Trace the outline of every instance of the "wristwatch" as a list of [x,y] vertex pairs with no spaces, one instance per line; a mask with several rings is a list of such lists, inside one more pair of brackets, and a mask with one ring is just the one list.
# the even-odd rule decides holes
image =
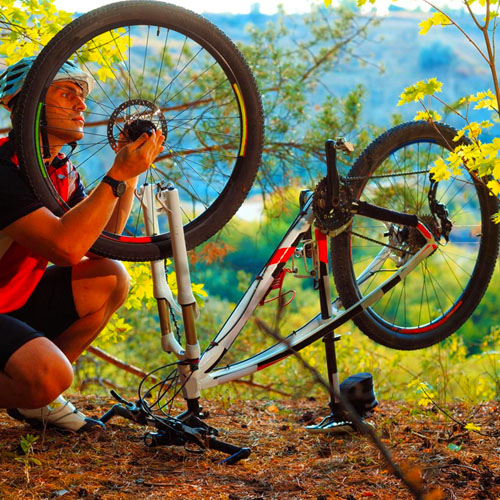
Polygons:
[[121,197],[126,191],[127,186],[125,182],[116,180],[111,177],[107,175],[102,178],[101,182],[103,182],[111,186],[113,191],[113,194],[117,197]]

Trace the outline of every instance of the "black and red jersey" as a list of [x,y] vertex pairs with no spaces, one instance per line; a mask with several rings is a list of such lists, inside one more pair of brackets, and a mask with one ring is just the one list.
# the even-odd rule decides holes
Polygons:
[[[43,206],[33,192],[28,181],[20,170],[14,148],[14,142],[10,137],[0,139],[0,314],[16,310],[24,305],[43,275],[48,263],[47,259],[37,254],[35,250],[24,247],[7,236],[3,230],[12,223]],[[69,161],[60,161],[58,166],[49,166],[49,174],[51,179],[62,199],[72,206],[82,200],[85,196],[84,190],[77,172],[73,164]],[[65,159],[61,154],[59,160]]]

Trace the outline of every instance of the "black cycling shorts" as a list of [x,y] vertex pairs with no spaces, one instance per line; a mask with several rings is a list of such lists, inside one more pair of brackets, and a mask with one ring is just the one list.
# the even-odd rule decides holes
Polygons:
[[0,370],[4,371],[5,365],[12,354],[29,341],[37,337],[46,337],[53,340],[79,319],[74,302],[71,283],[72,267],[49,266],[45,272],[41,280],[24,306],[15,311],[0,315]]

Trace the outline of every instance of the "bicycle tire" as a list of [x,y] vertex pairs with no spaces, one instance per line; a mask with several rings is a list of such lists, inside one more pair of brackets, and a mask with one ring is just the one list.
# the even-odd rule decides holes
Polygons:
[[[494,270],[498,249],[499,227],[490,219],[498,210],[498,200],[489,194],[484,184],[462,169],[464,177],[456,176],[438,183],[437,200],[444,202],[450,212],[450,218],[453,222],[449,244],[441,246],[404,279],[374,305],[355,316],[354,322],[358,328],[376,342],[391,348],[409,350],[424,348],[443,340],[457,330],[471,315],[485,293]],[[402,124],[386,132],[365,149],[348,174],[352,180],[354,197],[390,208],[424,216],[430,214],[427,196],[429,181],[428,168],[436,158],[457,145],[453,140],[457,131],[445,124],[431,124],[423,121]],[[380,284],[392,269],[381,268],[377,276],[358,286],[355,275],[360,272],[362,259],[376,255],[376,244],[362,237],[366,236],[386,244],[388,227],[371,219],[354,216],[350,229],[332,240],[331,250],[333,274],[339,296],[344,306],[351,306]],[[383,265],[391,268],[392,261]],[[463,137],[462,144],[470,142]]]
[[[260,163],[263,143],[263,120],[261,100],[251,71],[237,47],[218,28],[202,17],[188,10],[162,2],[135,0],[107,5],[89,12],[76,19],[57,34],[41,52],[30,71],[18,100],[14,122],[15,139],[21,167],[26,173],[35,192],[43,204],[59,217],[69,209],[59,196],[46,173],[39,138],[44,126],[41,119],[45,94],[59,68],[68,58],[81,63],[81,67],[95,76],[97,87],[87,100],[87,112],[98,118],[104,113],[104,120],[94,120],[91,125],[97,127],[93,135],[85,132],[86,143],[72,155],[75,165],[85,165],[88,178],[87,184],[89,192],[112,165],[105,160],[111,155],[111,140],[115,140],[124,121],[147,115],[168,132],[164,162],[150,169],[143,177],[146,182],[154,182],[165,174],[179,189],[185,221],[186,248],[191,249],[208,239],[224,226],[242,204],[253,183]],[[131,261],[157,260],[171,255],[171,242],[166,221],[153,238],[146,235],[136,210],[130,217],[126,227],[127,234],[102,233],[91,250],[102,256]],[[103,56],[98,63],[84,59],[102,54],[112,38],[117,47],[128,45],[125,49],[117,49],[118,62],[113,67]],[[97,71],[103,68],[112,72],[113,77],[100,82]],[[145,61],[153,67],[159,74],[151,76]],[[155,93],[153,76],[158,78]]]

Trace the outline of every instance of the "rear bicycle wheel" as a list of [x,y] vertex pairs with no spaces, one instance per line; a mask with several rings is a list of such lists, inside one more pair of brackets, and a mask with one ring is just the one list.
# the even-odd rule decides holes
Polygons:
[[[452,226],[448,243],[442,245],[403,280],[371,307],[356,316],[353,321],[364,333],[377,342],[389,347],[404,350],[424,348],[440,341],[452,334],[468,319],[484,295],[494,270],[498,249],[499,227],[491,221],[491,217],[498,209],[498,200],[489,194],[484,185],[463,168],[460,173],[438,183],[435,198],[447,208]],[[425,221],[431,229],[440,232],[440,225],[432,218],[428,197],[430,185],[429,170],[435,160],[454,148],[456,131],[443,124],[430,125],[426,122],[412,122],[395,127],[378,138],[363,152],[350,171],[354,197],[383,207],[416,215]],[[414,229],[407,232],[402,228],[355,215],[350,229],[332,240],[332,267],[337,290],[344,306],[351,306],[376,288],[401,266],[404,260],[419,249],[419,240]],[[383,255],[383,264],[362,283],[358,283],[359,276],[378,255]]]
[[[251,72],[237,48],[220,30],[198,15],[182,8],[160,2],[135,0],[108,5],[79,17],[54,37],[41,53],[29,73],[17,104],[14,127],[20,163],[42,203],[59,216],[69,209],[58,194],[47,173],[43,158],[44,116],[44,99],[48,88],[64,62],[70,60],[94,77],[96,85],[86,102],[84,137],[71,156],[88,193],[96,186],[111,166],[114,158],[113,148],[125,124],[135,119],[145,119],[162,129],[166,137],[165,150],[152,167],[140,177],[139,183],[173,182],[179,191],[188,249],[195,247],[217,232],[234,214],[245,198],[254,180],[260,162],[263,140],[263,120],[260,98]],[[91,250],[104,256],[125,260],[154,260],[171,256],[171,244],[166,215],[160,216],[160,227],[152,239],[146,235],[141,212],[141,199],[136,199],[123,233],[105,232]]]

